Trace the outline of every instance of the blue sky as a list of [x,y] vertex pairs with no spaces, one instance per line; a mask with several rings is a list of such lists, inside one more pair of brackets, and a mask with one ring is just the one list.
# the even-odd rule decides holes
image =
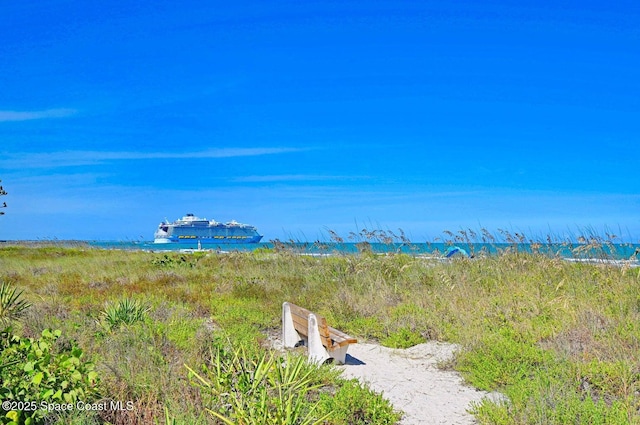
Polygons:
[[328,228],[345,235],[364,227],[405,231],[415,242],[435,239],[445,230],[478,229],[519,231],[531,236],[562,235],[588,229],[616,234],[640,242],[640,78],[640,4],[635,1],[600,2],[413,1],[153,1],[93,2],[42,0],[34,2],[0,2],[0,177],[8,206],[0,220],[0,239],[50,239],[149,240],[161,219],[175,219],[189,212],[220,221],[236,220],[256,225],[265,239],[313,240],[326,238]]

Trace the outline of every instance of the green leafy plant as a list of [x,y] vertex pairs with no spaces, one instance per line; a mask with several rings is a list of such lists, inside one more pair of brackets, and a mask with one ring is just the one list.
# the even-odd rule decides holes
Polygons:
[[330,412],[318,417],[316,413],[318,401],[312,401],[310,395],[322,385],[316,380],[318,366],[307,363],[304,358],[298,357],[279,358],[265,352],[254,358],[241,348],[228,352],[219,346],[212,359],[211,367],[204,367],[202,375],[187,366],[193,384],[200,388],[202,394],[207,396],[213,404],[207,411],[225,424],[255,424],[259,423],[282,424],[299,424],[303,425],[320,424],[329,417]]
[[23,293],[5,282],[0,283],[0,325],[6,326],[12,321],[19,319],[24,314],[25,310],[32,305],[20,297]]
[[483,341],[474,351],[461,354],[458,359],[458,367],[472,384],[481,389],[488,390],[509,385],[513,385],[520,380],[526,380],[535,369],[552,364],[556,361],[549,352],[538,347],[532,342],[526,340],[509,326],[502,326],[496,333],[485,336]]
[[182,267],[191,268],[195,267],[199,259],[200,259],[205,255],[202,253],[194,253],[190,255],[165,254],[160,258],[155,258],[150,262],[155,266],[169,268],[173,268]]
[[122,325],[130,325],[136,322],[144,320],[150,308],[143,303],[130,298],[124,298],[113,304],[108,304],[106,308],[101,312],[98,323],[108,330],[111,330]]
[[361,385],[357,380],[346,380],[339,378],[339,370],[332,367],[309,363],[305,357],[295,356],[279,357],[270,352],[250,353],[241,347],[236,349],[225,347],[218,340],[209,365],[203,366],[200,373],[187,366],[192,384],[199,388],[209,413],[217,419],[228,425],[237,424],[311,425],[328,423],[335,424],[395,424],[401,416],[382,396]]
[[410,329],[403,327],[392,333],[387,337],[382,340],[383,345],[390,347],[397,348],[408,348],[421,343],[425,342],[424,337],[419,333]]
[[354,379],[348,380],[340,380],[338,389],[334,394],[324,393],[321,396],[321,406],[322,410],[331,412],[331,424],[336,425],[365,425],[370,424],[385,425],[389,425],[397,423],[403,415],[399,412],[394,410],[390,403],[380,394],[374,392],[366,386],[364,386]]
[[79,401],[87,403],[97,399],[98,376],[92,363],[84,359],[82,350],[73,343],[68,349],[58,349],[56,342],[62,331],[45,329],[39,339],[20,337],[4,331],[0,337],[0,362],[1,366],[0,371],[0,398],[4,403],[0,410],[0,423],[13,425],[28,424],[34,425],[45,423],[49,412],[41,408],[43,404],[66,403],[73,404]]

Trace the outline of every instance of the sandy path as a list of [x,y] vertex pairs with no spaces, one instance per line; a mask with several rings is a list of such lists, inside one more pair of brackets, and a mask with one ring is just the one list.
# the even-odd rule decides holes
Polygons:
[[345,377],[353,377],[369,384],[372,389],[381,393],[398,409],[406,413],[400,423],[404,425],[433,424],[464,425],[477,423],[467,411],[473,402],[478,402],[483,398],[492,395],[465,385],[457,372],[437,369],[437,363],[451,359],[456,348],[453,344],[429,342],[403,350],[386,348],[378,345],[362,343],[350,345],[346,365],[340,366]]

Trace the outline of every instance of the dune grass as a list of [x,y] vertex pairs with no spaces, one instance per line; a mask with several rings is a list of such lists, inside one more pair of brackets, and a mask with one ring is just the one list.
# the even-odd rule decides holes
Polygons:
[[[229,405],[246,406],[247,399],[230,399],[222,405],[212,389],[217,375],[211,372],[221,360],[219,349],[227,350],[227,371],[238,367],[238,357],[233,355],[241,346],[244,365],[254,374],[259,365],[273,361],[270,371],[280,364],[269,355],[269,337],[280,334],[281,303],[288,300],[324,315],[336,327],[363,340],[372,339],[391,347],[407,347],[430,339],[459,343],[463,349],[449,366],[461,372],[468,383],[480,389],[501,391],[509,400],[473,406],[481,424],[640,424],[640,269],[606,264],[571,263],[544,255],[506,249],[502,254],[443,262],[401,254],[376,255],[365,249],[360,254],[325,257],[298,256],[286,249],[224,254],[202,253],[189,254],[110,251],[82,248],[44,248],[10,247],[0,249],[0,280],[20,289],[31,306],[13,328],[21,335],[35,337],[46,328],[61,329],[63,339],[77,343],[97,366],[103,398],[133,402],[132,410],[99,413],[81,423],[221,423],[239,412],[229,410]],[[338,379],[329,367],[312,371],[304,408],[295,400],[278,398],[278,384],[263,393],[251,392],[269,407],[285,401],[301,408],[299,418],[322,419],[325,424],[394,423],[398,417],[380,397],[358,384]],[[115,310],[123,299],[145,311],[133,321],[117,320],[117,326],[104,325],[109,310],[117,318]],[[372,413],[381,411],[384,416],[374,419]]]

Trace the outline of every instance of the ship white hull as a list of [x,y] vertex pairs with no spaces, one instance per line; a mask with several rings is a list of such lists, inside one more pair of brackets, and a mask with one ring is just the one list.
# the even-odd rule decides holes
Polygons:
[[260,242],[263,236],[258,234],[257,229],[253,226],[238,223],[234,221],[224,224],[214,221],[210,221],[196,217],[192,214],[188,214],[181,219],[171,223],[167,222],[161,222],[154,235],[154,243],[159,244],[166,244],[170,243],[185,244],[251,244]]

